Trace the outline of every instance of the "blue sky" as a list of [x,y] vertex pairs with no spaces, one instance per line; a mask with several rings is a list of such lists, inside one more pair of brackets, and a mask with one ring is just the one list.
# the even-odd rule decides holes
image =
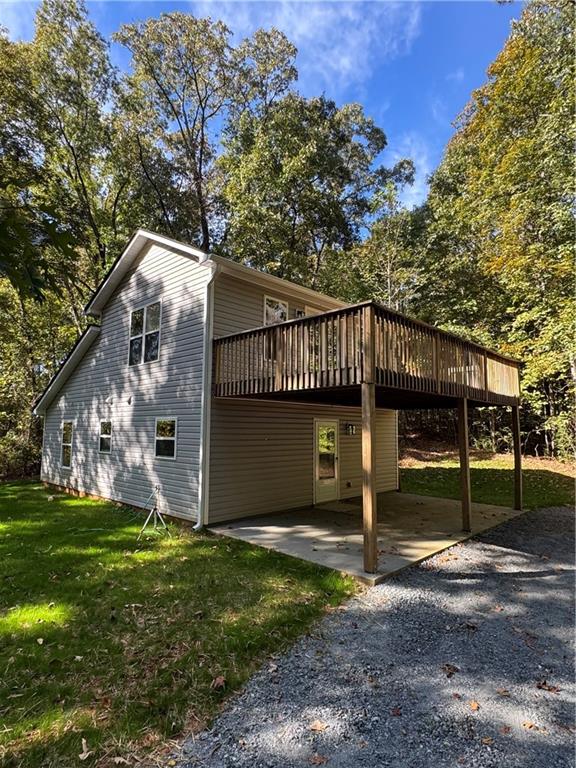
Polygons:
[[[521,3],[499,5],[492,0],[479,1],[369,2],[256,2],[205,0],[194,2],[108,0],[104,2],[87,2],[90,15],[102,33],[107,37],[123,23],[143,19],[173,9],[224,20],[238,39],[251,34],[256,28],[277,26],[298,46],[299,89],[307,95],[324,93],[338,103],[357,100],[385,131],[389,142],[384,158],[388,164],[403,156],[411,157],[416,164],[417,176],[414,186],[403,195],[407,206],[421,202],[426,194],[426,177],[439,163],[444,148],[453,131],[452,123],[467,101],[471,92],[486,80],[486,69],[501,49],[509,33],[511,20],[520,16]],[[0,24],[6,26],[14,38],[29,39],[33,33],[35,2],[4,2],[0,0]],[[112,52],[114,62],[121,68],[126,65],[126,55],[117,45]]]

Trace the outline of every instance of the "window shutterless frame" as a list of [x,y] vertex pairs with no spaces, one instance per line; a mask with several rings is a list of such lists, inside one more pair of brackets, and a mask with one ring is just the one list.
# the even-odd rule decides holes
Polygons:
[[[155,422],[154,447],[154,458],[164,460],[176,460],[177,456],[178,424],[178,417],[156,417]],[[169,423],[173,423],[173,436],[168,433],[172,431],[169,427],[167,435],[158,435],[159,425],[163,429],[161,422]],[[170,444],[172,444],[172,455],[158,454],[159,443],[163,444],[163,449],[168,449]]]
[[[156,362],[160,359],[160,352],[162,340],[162,331],[163,309],[161,300],[158,299],[136,307],[130,310],[129,320],[130,324],[129,329],[128,362],[129,367]],[[146,340],[147,336],[151,336],[156,333],[158,334],[157,357],[146,361]],[[158,317],[158,328],[156,329],[147,331],[149,309],[157,305],[159,306]],[[137,313],[141,313],[141,322],[142,326],[139,333],[134,333],[132,328],[133,316]],[[132,352],[133,346],[132,342],[140,339],[140,347],[137,360],[132,361]]]
[[288,320],[289,304],[285,301],[281,300],[276,297],[268,295],[265,295],[263,301],[263,325],[270,325],[274,323],[268,322],[267,314],[267,310],[268,302],[272,303],[280,307],[284,308],[285,315],[284,320],[277,320],[274,322],[282,322]]
[[73,437],[74,427],[72,420],[65,420],[62,422],[61,433],[60,462],[60,466],[65,469],[71,469]]
[[111,453],[112,441],[112,424],[111,420],[100,420],[99,443],[99,453],[108,455]]

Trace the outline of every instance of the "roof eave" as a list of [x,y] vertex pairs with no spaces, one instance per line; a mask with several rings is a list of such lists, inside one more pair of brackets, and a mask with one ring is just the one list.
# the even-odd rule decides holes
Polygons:
[[110,268],[89,302],[84,309],[84,314],[88,316],[99,317],[104,307],[146,244],[155,243],[175,251],[194,258],[201,264],[210,258],[206,253],[197,248],[185,244],[168,237],[140,228],[133,236],[126,247]]
[[51,379],[44,391],[36,401],[33,407],[33,413],[36,415],[43,415],[87,351],[92,345],[100,331],[100,326],[96,325],[89,325],[80,337],[58,370]]

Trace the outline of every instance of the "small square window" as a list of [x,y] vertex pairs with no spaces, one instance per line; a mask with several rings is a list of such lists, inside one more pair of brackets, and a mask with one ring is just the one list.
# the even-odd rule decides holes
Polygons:
[[288,318],[288,303],[273,297],[266,296],[264,299],[264,325],[268,325],[280,323],[286,321]]
[[99,452],[109,454],[111,452],[112,425],[111,421],[101,421],[100,424],[99,447]]
[[167,458],[174,459],[176,455],[177,425],[176,419],[170,419],[156,418],[155,435],[155,456],[159,458]]

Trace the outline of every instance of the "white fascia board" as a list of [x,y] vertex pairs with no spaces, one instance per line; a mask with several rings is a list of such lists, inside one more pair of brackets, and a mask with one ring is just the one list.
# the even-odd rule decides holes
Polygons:
[[153,243],[195,259],[200,264],[209,260],[209,256],[201,250],[168,237],[142,229],[138,229],[122,253],[117,259],[83,311],[85,315],[99,316],[107,302],[146,244]]
[[210,259],[220,267],[220,272],[232,275],[242,279],[262,285],[268,289],[299,296],[311,304],[320,302],[336,309],[347,307],[348,303],[298,284],[244,265],[221,256],[211,254]]
[[32,412],[37,415],[43,415],[64,384],[100,333],[100,326],[94,325],[89,325],[78,340],[35,404]]

